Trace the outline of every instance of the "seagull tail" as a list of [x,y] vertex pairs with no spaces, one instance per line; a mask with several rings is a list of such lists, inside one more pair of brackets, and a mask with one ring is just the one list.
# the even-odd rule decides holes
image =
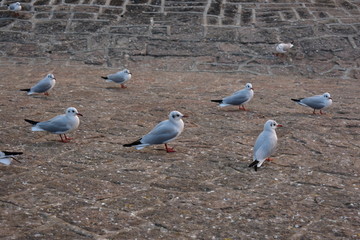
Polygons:
[[124,147],[131,147],[137,145],[142,144],[141,141],[141,139],[139,139],[131,143],[127,144],[123,144]]
[[24,153],[22,152],[15,152],[5,151],[1,151],[6,155],[20,155]]
[[20,91],[24,91],[29,92],[31,90],[29,89],[20,89]]
[[302,98],[300,99],[294,99],[292,98],[291,100],[298,103],[299,102],[303,99]]
[[259,162],[260,161],[256,160],[252,162],[248,167],[254,167],[255,171],[257,171],[258,166],[257,166]]
[[108,79],[108,77],[101,76],[101,78],[106,79]]
[[222,103],[223,100],[211,100],[211,102]]
[[27,119],[24,119],[25,121],[33,125],[36,125],[38,122],[39,124],[39,122]]

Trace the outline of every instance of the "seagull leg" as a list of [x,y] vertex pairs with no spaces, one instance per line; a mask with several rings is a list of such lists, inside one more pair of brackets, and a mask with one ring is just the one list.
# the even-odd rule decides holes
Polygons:
[[128,88],[123,84],[121,84],[121,88]]
[[60,142],[66,143],[67,142],[65,137],[65,140],[63,139],[61,134],[59,134],[60,138],[61,138]]
[[315,115],[316,115],[315,110],[314,108],[313,113]]
[[44,95],[49,96],[49,93],[47,92],[45,92]]
[[322,115],[326,115],[326,113],[323,113],[320,109],[320,114]]
[[239,110],[247,111],[244,106],[245,105],[240,105],[239,108]]
[[67,137],[64,133],[65,140],[72,140],[74,138]]
[[264,159],[267,161],[274,161],[274,159],[268,158]]
[[172,148],[168,147],[167,144],[164,144],[167,152],[169,153],[172,152],[177,152]]

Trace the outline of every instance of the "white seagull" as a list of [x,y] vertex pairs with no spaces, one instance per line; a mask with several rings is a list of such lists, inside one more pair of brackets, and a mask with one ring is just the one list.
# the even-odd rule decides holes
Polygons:
[[30,95],[35,94],[39,94],[43,93],[45,95],[49,95],[49,91],[55,86],[56,80],[54,75],[52,74],[48,74],[46,77],[41,80],[35,85],[29,89],[19,89],[22,91],[27,91],[27,94]]
[[219,106],[222,107],[233,105],[239,106],[239,109],[246,111],[244,104],[249,102],[253,97],[254,93],[253,88],[251,83],[247,83],[245,86],[245,88],[236,92],[232,95],[224,98],[221,100],[212,100],[210,101],[219,103]]
[[320,110],[320,114],[326,114],[322,112],[322,109],[329,107],[332,103],[332,99],[329,93],[325,93],[322,95],[317,95],[305,98],[293,99],[291,99],[300,105],[309,107],[313,108],[313,114],[317,114],[315,112],[316,109]]
[[172,111],[169,115],[169,119],[161,122],[157,125],[147,134],[141,138],[137,140],[132,143],[122,145],[125,147],[129,147],[134,146],[138,150],[150,145],[159,144],[165,144],[165,148],[167,152],[176,152],[173,148],[168,147],[167,144],[177,138],[182,132],[184,128],[184,123],[182,118],[187,116],[177,111]]
[[16,3],[12,3],[8,5],[8,10],[15,12],[15,15],[18,16],[19,16],[19,13],[17,12],[21,11],[22,7],[20,3],[18,2],[14,2]]
[[4,151],[0,151],[0,163],[4,164],[5,165],[10,165],[13,159],[14,160],[15,160],[20,163],[20,161],[19,161],[13,156],[16,155],[20,155],[24,153],[20,152],[14,152]]
[[248,166],[250,167],[254,167],[255,171],[257,171],[257,168],[261,166],[265,160],[271,161],[270,157],[274,152],[276,148],[277,142],[277,137],[275,129],[278,127],[282,127],[282,125],[278,124],[276,121],[272,120],[268,120],[264,125],[264,129],[258,137],[255,143],[253,151],[253,162]]
[[107,75],[106,77],[101,76],[104,80],[105,78],[107,82],[113,82],[121,84],[121,88],[125,88],[127,87],[123,84],[126,82],[131,79],[132,75],[130,71],[127,69],[122,70],[124,71],[120,71],[114,74]]
[[[77,109],[73,107],[70,107],[66,109],[65,114],[59,115],[47,121],[41,122],[25,119],[25,121],[33,125],[32,127],[32,131],[46,131],[55,134],[59,134],[61,139],[61,142],[67,142],[72,139],[66,136],[66,133],[71,132],[77,129],[80,123],[78,116],[83,116],[77,110]],[[62,138],[62,134],[64,135],[64,139]]]
[[275,48],[277,53],[279,53],[283,54],[287,52],[288,50],[294,46],[292,43],[281,43],[277,45],[276,46]]

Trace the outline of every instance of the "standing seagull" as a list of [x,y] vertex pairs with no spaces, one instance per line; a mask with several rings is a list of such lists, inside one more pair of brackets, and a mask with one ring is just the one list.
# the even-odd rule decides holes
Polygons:
[[[78,128],[80,121],[78,117],[79,116],[83,116],[77,110],[77,109],[73,107],[70,107],[66,109],[65,114],[59,115],[47,121],[41,122],[25,119],[25,121],[33,125],[32,130],[33,131],[46,131],[55,134],[59,134],[61,139],[61,142],[67,142],[73,138],[67,138],[66,133],[76,130]],[[62,138],[62,134],[64,135],[64,139]]]
[[294,46],[292,43],[281,43],[277,45],[276,44],[275,50],[276,48],[276,52],[281,53],[285,53],[291,48]]
[[35,85],[29,89],[19,89],[22,91],[27,91],[27,94],[30,95],[35,94],[39,94],[43,93],[45,95],[49,95],[49,93],[48,92],[55,86],[56,80],[53,74],[48,74],[46,77],[41,80]]
[[291,99],[300,105],[310,107],[314,109],[312,114],[316,114],[315,111],[316,109],[320,109],[320,114],[326,114],[322,112],[322,109],[329,107],[332,103],[332,99],[329,93],[325,93],[322,95],[317,95],[305,98],[293,99]]
[[274,153],[277,143],[277,137],[275,129],[278,127],[282,127],[282,125],[278,124],[276,121],[272,120],[268,120],[264,125],[264,129],[263,131],[258,137],[255,143],[253,153],[253,162],[248,166],[250,167],[254,167],[255,171],[257,171],[257,168],[261,166],[265,160],[271,161],[270,160],[270,156]]
[[20,152],[14,152],[4,151],[0,151],[0,163],[7,165],[10,165],[13,159],[20,163],[21,162],[17,160],[14,156],[15,155],[20,155],[24,153]]
[[126,82],[131,79],[132,74],[131,73],[128,69],[124,69],[123,71],[120,71],[114,74],[107,75],[106,77],[101,76],[104,80],[105,78],[107,82],[113,82],[121,84],[121,88],[125,88],[127,87],[123,84]]
[[19,13],[17,12],[21,11],[22,7],[20,3],[18,2],[14,2],[16,3],[10,3],[12,4],[8,5],[8,10],[13,11],[17,17],[18,15],[19,17]]
[[184,128],[184,123],[182,118],[188,116],[184,115],[177,111],[172,111],[169,115],[169,119],[161,122],[157,125],[147,134],[133,143],[123,145],[124,147],[128,147],[135,146],[137,150],[144,148],[144,147],[156,144],[165,144],[165,148],[167,152],[175,152],[174,149],[167,146],[167,143],[177,138],[182,132]]
[[236,92],[232,95],[224,98],[221,100],[212,100],[210,101],[219,103],[219,106],[222,107],[233,105],[238,105],[239,107],[239,109],[246,111],[244,104],[250,101],[253,97],[254,93],[253,88],[251,83],[247,83],[245,86],[245,88]]

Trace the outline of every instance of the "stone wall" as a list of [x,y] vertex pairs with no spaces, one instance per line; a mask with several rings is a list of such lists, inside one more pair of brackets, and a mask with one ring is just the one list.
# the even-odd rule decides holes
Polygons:
[[[245,74],[268,75],[284,75],[291,74],[315,77],[360,78],[360,2],[355,0],[220,0],[177,1],[157,0],[22,0],[23,9],[18,17],[6,9],[6,4],[13,2],[4,0],[0,8],[0,65],[15,64],[46,64],[53,61],[68,65],[80,65],[84,64],[116,68],[123,67],[173,71],[239,72]],[[295,46],[284,59],[273,56],[275,44],[282,41],[294,41]]]

